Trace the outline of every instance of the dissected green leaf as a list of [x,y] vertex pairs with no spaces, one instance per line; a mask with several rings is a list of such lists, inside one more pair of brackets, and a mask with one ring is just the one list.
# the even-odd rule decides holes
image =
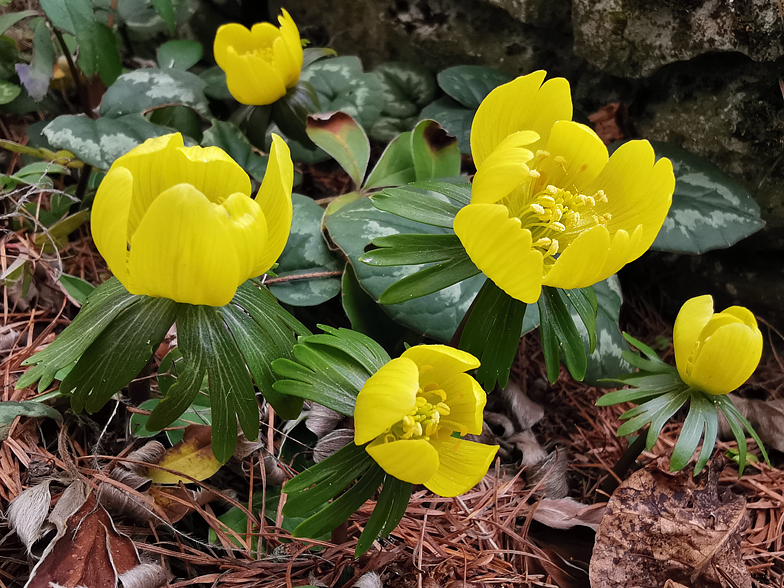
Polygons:
[[203,55],[203,47],[198,41],[187,39],[177,39],[166,42],[157,49],[157,61],[160,68],[174,68],[184,70],[188,70],[199,62]]
[[[413,186],[406,186],[398,188],[386,188],[380,192],[370,197],[370,201],[377,209],[394,214],[408,220],[451,230],[456,214],[461,208],[452,203],[436,197],[437,192]],[[431,184],[435,188],[436,184]]]
[[85,304],[75,319],[47,348],[24,361],[22,365],[35,365],[16,382],[16,389],[28,387],[38,381],[39,392],[46,389],[58,371],[74,363],[113,320],[117,315],[142,299],[127,292],[117,279],[112,278],[98,287],[89,295]]
[[[182,414],[179,418],[168,425],[173,430],[167,430],[166,434],[169,441],[173,446],[182,440],[184,427],[190,424],[211,425],[211,412],[209,404],[199,404],[197,396],[197,401],[190,405]],[[133,413],[130,418],[130,430],[132,435],[143,438],[156,435],[159,431],[150,431],[146,426],[148,415],[137,413]],[[143,410],[154,410],[162,400],[159,399],[151,399],[140,404],[139,408]]]
[[370,155],[370,147],[368,139],[362,127],[349,115],[343,112],[336,112],[323,115],[315,114],[308,116],[306,130],[309,138],[336,160],[352,179],[356,187],[360,187],[364,178]]
[[318,151],[306,132],[307,116],[320,111],[319,97],[312,85],[300,76],[300,81],[293,87],[289,89],[284,97],[271,104],[271,117],[283,133],[289,138],[298,142],[297,146],[301,149],[313,151]]
[[115,160],[149,138],[160,136],[172,132],[167,128],[149,123],[141,114],[132,114],[113,119],[104,117],[93,119],[83,115],[61,115],[45,127],[43,134],[56,149],[68,149],[83,161],[100,169],[108,169]]
[[651,248],[682,253],[703,253],[710,250],[729,247],[759,230],[764,226],[759,207],[747,190],[733,180],[707,159],[692,154],[680,148],[657,142],[652,142],[657,155],[669,158],[673,164],[676,182],[672,205],[663,226]]
[[115,318],[83,353],[74,367],[61,383],[60,390],[62,394],[71,396],[71,408],[78,413],[85,409],[92,414],[101,409],[110,398],[130,382],[144,367],[176,318],[178,304],[171,299],[142,297],[142,299]]
[[358,558],[368,550],[377,537],[386,536],[393,531],[404,515],[410,499],[413,484],[401,481],[387,474],[383,481],[383,488],[375,507],[357,543],[354,556]]
[[236,126],[229,122],[213,120],[212,126],[203,133],[202,146],[215,146],[224,150],[233,159],[253,178],[259,182],[263,181],[269,157],[263,157],[253,151],[248,139]]
[[415,173],[417,181],[433,180],[439,178],[453,177],[460,174],[461,158],[456,138],[448,133],[435,120],[423,120],[417,124],[411,136],[411,148],[415,169]]
[[472,308],[459,341],[459,347],[477,357],[481,362],[476,378],[487,392],[493,391],[497,383],[502,389],[506,387],[512,364],[519,346],[521,329],[527,305],[520,301],[512,298],[488,279],[484,284],[477,297]]
[[343,265],[329,249],[322,235],[321,222],[324,210],[310,198],[295,193],[292,198],[293,204],[293,214],[292,229],[285,248],[278,261],[278,267],[274,270],[279,279],[310,275],[311,277],[282,283],[278,282],[269,284],[270,291],[282,302],[296,306],[314,306],[330,299],[339,294],[341,275],[333,275],[342,270]]
[[425,296],[443,290],[448,287],[480,274],[481,272],[463,249],[459,254],[448,260],[421,269],[415,273],[405,277],[391,285],[379,297],[380,304],[397,304]]
[[171,68],[165,69],[146,68],[136,70],[123,74],[108,88],[101,101],[100,112],[103,117],[116,118],[129,114],[140,113],[157,106],[166,105],[181,105],[191,107],[204,117],[210,117],[206,97],[204,93],[205,82],[197,76],[189,72]]
[[371,243],[379,248],[369,251],[360,257],[360,261],[370,265],[379,266],[416,265],[444,261],[458,257],[464,253],[464,249],[457,235],[413,234],[404,234],[376,238]]
[[95,288],[92,284],[78,277],[67,274],[61,274],[58,280],[63,286],[71,297],[82,305],[86,302],[88,296]]
[[587,365],[587,357],[585,347],[572,317],[566,306],[559,290],[550,287],[544,286],[538,302],[543,353],[547,369],[548,378],[550,382],[555,382],[559,376],[560,357],[561,351],[564,356],[566,366],[573,378],[581,382],[585,376]]
[[440,72],[437,77],[439,86],[450,96],[466,108],[476,110],[487,95],[498,86],[512,80],[514,76],[508,74],[492,68],[474,65],[462,65],[448,68]]

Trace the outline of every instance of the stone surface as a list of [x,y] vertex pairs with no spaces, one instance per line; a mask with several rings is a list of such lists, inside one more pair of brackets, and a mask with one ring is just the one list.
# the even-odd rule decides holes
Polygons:
[[631,77],[643,77],[651,74],[663,65],[680,61],[685,61],[709,52],[739,52],[757,61],[772,61],[784,55],[784,30],[782,26],[781,5],[771,0],[573,0],[572,13],[574,28],[574,51],[593,65],[613,74]]

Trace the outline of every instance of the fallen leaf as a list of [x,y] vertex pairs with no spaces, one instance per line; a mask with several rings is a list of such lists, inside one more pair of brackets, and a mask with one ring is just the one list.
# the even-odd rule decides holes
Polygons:
[[534,520],[554,529],[569,529],[575,526],[585,526],[597,531],[606,507],[606,504],[584,505],[571,498],[551,499],[545,498],[538,503],[533,516]]
[[[206,425],[199,425],[193,424],[185,427],[183,440],[170,449],[166,451],[157,465],[179,472],[200,481],[210,477],[218,471],[222,464],[215,458],[211,446],[211,427]],[[181,480],[188,484],[191,480],[182,476],[151,467],[147,472],[153,482],[160,484],[177,484]]]
[[591,588],[659,588],[669,579],[692,588],[718,588],[728,584],[722,578],[729,578],[736,588],[751,588],[751,577],[743,562],[740,549],[741,535],[748,525],[744,498],[726,493],[723,501],[718,496],[718,466],[709,470],[704,488],[689,488],[686,475],[669,476],[660,472],[638,471],[622,484],[611,497],[598,531],[590,567]]

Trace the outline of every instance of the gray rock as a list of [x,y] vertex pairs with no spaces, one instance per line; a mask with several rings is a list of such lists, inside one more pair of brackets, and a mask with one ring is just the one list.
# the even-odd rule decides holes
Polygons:
[[757,61],[772,61],[784,55],[781,7],[776,1],[761,0],[573,0],[572,9],[574,28],[574,52],[594,65],[612,74],[630,77],[643,77],[651,74],[663,65],[690,59],[709,52],[740,52]]

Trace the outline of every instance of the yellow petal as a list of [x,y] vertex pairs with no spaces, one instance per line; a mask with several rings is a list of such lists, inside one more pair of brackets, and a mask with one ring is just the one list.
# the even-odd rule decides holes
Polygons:
[[355,444],[361,445],[374,439],[385,432],[416,407],[416,395],[419,388],[419,372],[416,365],[411,359],[401,357],[389,361],[367,380],[357,397],[354,411],[355,431]]
[[543,283],[550,286],[566,289],[580,288],[589,286],[600,280],[600,272],[605,266],[610,250],[611,241],[609,232],[604,226],[598,225],[581,233],[559,256],[544,278]]
[[483,101],[478,109],[471,128],[471,145],[472,155],[478,169],[490,154],[507,136],[518,131],[529,130],[536,132],[540,137],[539,146],[546,144],[552,126],[558,120],[570,120],[572,116],[572,106],[568,81],[562,78],[553,78],[542,84],[546,75],[545,71],[537,71],[495,88]]
[[180,148],[174,158],[173,167],[168,174],[172,186],[178,183],[189,183],[202,193],[213,203],[220,204],[232,194],[238,193],[251,196],[251,183],[248,175],[239,164],[220,148],[212,146],[208,147],[193,146]]
[[754,329],[758,328],[757,320],[753,313],[744,307],[738,306],[733,306],[723,310],[720,314],[727,314],[735,317],[744,324]]
[[444,440],[434,440],[430,441],[438,452],[439,467],[434,476],[424,483],[426,487],[436,494],[446,497],[456,496],[465,493],[479,483],[486,473],[496,454],[499,446],[491,446],[451,437]]
[[293,181],[293,167],[288,146],[283,139],[273,133],[272,137],[273,143],[262,185],[256,197],[256,201],[265,215],[267,230],[267,245],[259,251],[253,275],[260,275],[270,269],[284,250],[291,228],[293,209],[291,196]]
[[538,140],[538,135],[530,131],[520,131],[508,136],[484,161],[473,178],[471,197],[471,203],[495,203],[506,196],[521,184],[530,180],[531,174],[526,163],[533,158],[533,153],[523,147]]
[[687,363],[698,341],[701,332],[713,315],[713,299],[709,294],[692,298],[683,304],[676,318],[673,334],[673,343],[677,367],[682,379],[686,380],[688,376]]
[[419,381],[420,386],[424,387],[428,383],[435,382],[439,384],[456,374],[479,368],[480,362],[473,355],[446,345],[419,345],[410,348],[403,352],[401,356],[410,359],[415,362],[420,372]]
[[[547,143],[544,150],[551,154],[536,167],[542,176],[538,181],[542,186],[553,185],[582,193],[599,174],[608,162],[608,152],[603,142],[593,130],[586,126],[569,120],[561,120],[554,124]],[[566,161],[555,161],[559,156]]]
[[100,184],[93,203],[91,215],[91,229],[93,238],[97,248],[106,261],[113,274],[127,288],[128,279],[127,258],[127,241],[126,237],[129,212],[132,198],[134,179],[126,168],[112,166]]
[[[282,8],[282,13],[278,18],[280,25],[281,42],[276,41],[274,47],[276,64],[280,63],[279,67],[284,68],[280,70],[283,74],[284,82],[289,88],[294,86],[297,82],[302,68],[303,60],[303,50],[300,35],[297,27],[294,21],[286,10]],[[279,52],[286,55],[284,60],[282,57],[279,63]]]
[[239,268],[235,250],[227,246],[231,241],[219,207],[210,202],[204,195],[189,184],[179,184],[163,192],[150,206],[132,238],[129,259],[130,291],[135,294],[164,297],[180,302],[198,305],[223,306],[232,299],[239,281]]
[[508,210],[503,206],[495,204],[470,204],[459,211],[454,222],[454,229],[471,259],[481,271],[499,287],[512,297],[527,303],[532,303],[538,300],[541,290],[543,267],[542,253],[531,248],[532,240],[530,231],[522,228],[518,218],[508,218]]
[[423,439],[399,440],[385,443],[380,439],[370,444],[367,448],[367,452],[381,467],[387,473],[400,480],[414,484],[424,483],[431,479],[439,467],[439,457],[435,448],[427,441]]
[[234,55],[226,66],[221,68],[226,72],[227,87],[232,95],[238,102],[248,105],[269,105],[286,95],[286,86],[281,75],[273,66],[263,58],[252,55]]
[[591,194],[603,189],[607,197],[607,203],[597,203],[596,208],[597,213],[604,214],[610,213],[612,217],[606,226],[612,234],[622,229],[630,233],[638,226],[642,224],[643,231],[640,241],[635,250],[631,252],[630,262],[636,259],[650,248],[662,226],[671,205],[675,182],[671,162],[665,157],[654,163],[655,155],[652,146],[646,141],[631,141],[618,148],[594,182],[586,189],[586,193]]
[[233,247],[237,258],[239,279],[237,286],[250,278],[258,275],[255,270],[259,253],[264,251],[267,240],[267,227],[264,215],[259,205],[252,199],[243,193],[236,193],[226,199],[221,208],[225,211],[224,220],[227,230],[229,240],[225,247]]
[[750,377],[758,365],[761,357],[763,341],[761,331],[739,323],[721,325],[710,337],[704,341],[699,351],[687,383],[694,387],[714,395],[726,394],[736,389]]
[[462,434],[481,434],[483,426],[483,413],[487,398],[486,394],[476,380],[468,374],[458,373],[441,381],[441,387],[446,393],[445,403],[450,407],[450,414],[441,418],[443,427],[447,421],[459,425],[455,430]]

